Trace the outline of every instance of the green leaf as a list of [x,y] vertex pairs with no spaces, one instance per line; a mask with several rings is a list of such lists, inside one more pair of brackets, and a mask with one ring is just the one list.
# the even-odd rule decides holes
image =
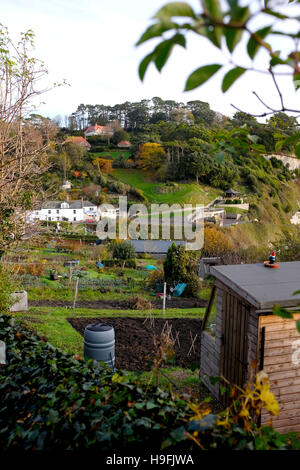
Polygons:
[[279,57],[272,57],[272,59],[270,61],[270,66],[283,65],[287,64],[287,61],[283,60]]
[[153,60],[158,70],[161,71],[163,67],[167,61],[169,57],[174,45],[177,44],[183,46],[181,47],[185,47],[186,43],[185,38],[183,35],[178,33],[174,35],[171,39],[163,41],[154,49],[153,54]]
[[[251,59],[253,59],[261,46],[260,45],[258,41],[255,37],[251,36],[248,42],[247,47],[248,54]],[[268,26],[259,30],[254,33],[258,38],[263,39],[269,34],[272,28],[272,26]]]
[[176,23],[173,22],[168,20],[164,20],[166,21],[161,21],[149,26],[136,44],[136,46],[137,46],[153,38],[161,36],[164,32],[177,27]]
[[225,28],[225,35],[227,46],[230,52],[232,52],[242,37],[243,31],[242,29],[230,28],[230,23],[236,23],[234,24],[240,23],[241,26],[246,23],[250,16],[250,11],[248,7],[239,7],[235,4],[232,8],[232,13],[228,27]]
[[300,290],[296,290],[298,291],[293,292],[293,295],[297,295],[300,294]]
[[296,323],[296,327],[298,332],[300,333],[300,320],[297,320]]
[[186,82],[185,89],[185,91],[189,91],[198,87],[204,83],[216,73],[222,66],[223,65],[217,64],[211,64],[199,68],[194,71],[188,78]]
[[233,52],[234,49],[240,40],[243,32],[242,30],[234,29],[235,28],[226,27],[225,30],[225,37],[227,46],[230,52]]
[[261,11],[264,13],[268,15],[270,15],[280,19],[287,19],[288,17],[288,16],[273,10],[268,8],[265,8]]
[[295,148],[295,153],[296,157],[300,159],[300,144],[298,144]]
[[231,70],[224,76],[222,84],[222,91],[225,92],[229,89],[232,85],[246,70],[246,69],[239,67],[237,67]]
[[154,55],[152,51],[151,53],[146,56],[142,61],[139,66],[138,72],[140,77],[141,81],[143,81],[146,71],[150,63],[153,59]]
[[190,17],[194,19],[198,18],[197,17],[193,9],[188,3],[184,2],[172,2],[163,6],[154,16],[154,18],[159,18],[157,19],[166,18],[170,18],[174,16],[186,17]]
[[202,0],[202,6],[206,14],[208,13],[211,17],[215,19],[220,20],[222,19],[222,13],[221,9],[220,2],[219,0]]
[[221,377],[217,376],[211,376],[210,375],[209,380],[212,385],[214,385],[221,380]]
[[282,318],[289,319],[293,319],[293,316],[291,312],[283,308],[278,305],[274,305],[273,310],[273,314]]
[[300,87],[300,73],[295,73],[293,77],[294,84],[296,92]]
[[[202,6],[204,11],[206,15],[212,19],[211,22],[214,23],[214,20],[222,21],[223,17],[221,8],[219,0],[202,0]],[[206,28],[206,34],[208,38],[216,47],[221,48],[221,41],[223,33],[223,28],[219,26],[210,25],[210,26]]]

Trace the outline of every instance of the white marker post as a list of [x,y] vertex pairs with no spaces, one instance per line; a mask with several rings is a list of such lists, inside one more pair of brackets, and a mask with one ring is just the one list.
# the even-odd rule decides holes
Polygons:
[[74,316],[75,313],[76,303],[78,291],[78,286],[79,280],[78,276],[76,280],[75,292],[73,306],[73,311],[72,315]]
[[166,303],[166,282],[164,282],[163,298],[163,315],[165,315]]

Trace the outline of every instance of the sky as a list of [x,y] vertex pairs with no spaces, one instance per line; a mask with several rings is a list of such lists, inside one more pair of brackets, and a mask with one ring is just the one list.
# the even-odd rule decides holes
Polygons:
[[[208,102],[213,110],[218,111],[229,116],[235,113],[231,103],[250,113],[259,113],[265,110],[254,97],[252,91],[256,91],[271,106],[279,106],[279,99],[270,77],[252,72],[244,74],[226,94],[221,93],[221,82],[222,74],[219,73],[200,88],[189,92],[183,93],[185,81],[188,75],[197,68],[208,63],[226,63],[228,59],[205,39],[195,36],[188,36],[187,50],[177,47],[165,67],[160,74],[152,64],[142,83],[138,76],[138,64],[145,55],[151,51],[155,42],[145,44],[137,48],[135,44],[150,22],[151,18],[168,0],[1,0],[1,21],[8,29],[14,40],[20,32],[32,29],[36,35],[34,56],[44,61],[49,72],[43,86],[66,80],[70,85],[57,88],[42,96],[44,104],[37,104],[37,111],[44,115],[52,118],[58,115],[64,116],[73,113],[80,103],[113,105],[127,101],[138,101],[158,96],[162,98],[185,102],[197,99]],[[300,108],[300,90],[296,96],[290,78],[281,77],[279,83],[286,98],[286,106],[294,108],[297,101]],[[235,59],[239,65],[250,64],[246,57],[237,52]],[[263,67],[266,63],[266,55],[262,52],[257,60]],[[287,46],[282,39],[278,38],[278,49],[283,49]],[[198,11],[198,0],[188,0]]]

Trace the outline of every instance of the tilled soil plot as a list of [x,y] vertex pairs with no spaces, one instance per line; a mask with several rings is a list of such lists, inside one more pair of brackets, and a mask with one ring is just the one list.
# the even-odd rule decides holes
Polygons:
[[83,336],[85,328],[89,323],[107,323],[113,326],[115,330],[115,362],[117,368],[135,371],[145,371],[150,369],[155,353],[154,336],[156,336],[158,344],[163,329],[170,331],[170,336],[174,342],[173,348],[175,353],[174,361],[171,365],[175,365],[185,368],[191,367],[191,365],[199,362],[200,352],[200,347],[199,340],[200,336],[201,320],[195,319],[170,318],[166,320],[161,318],[133,318],[108,317],[104,318],[69,318],[68,320],[73,327]]
[[[75,303],[78,308],[109,309],[133,309],[131,299],[125,300],[98,300],[100,301],[91,300],[93,301],[79,300]],[[207,301],[203,299],[175,298],[170,299],[172,300],[166,300],[166,308],[201,308],[207,306]],[[33,300],[29,301],[29,305],[33,307],[34,306],[41,307],[45,306],[58,307],[73,307],[73,301],[57,300],[51,300],[43,299],[41,300]],[[152,308],[162,308],[163,302],[161,298],[154,298],[151,302]]]

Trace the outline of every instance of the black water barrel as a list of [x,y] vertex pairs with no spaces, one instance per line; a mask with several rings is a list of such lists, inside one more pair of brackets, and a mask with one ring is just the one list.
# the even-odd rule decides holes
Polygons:
[[105,323],[93,323],[87,325],[85,329],[84,336],[84,356],[86,357],[105,362],[109,367],[113,368],[115,359],[115,334],[113,326]]

